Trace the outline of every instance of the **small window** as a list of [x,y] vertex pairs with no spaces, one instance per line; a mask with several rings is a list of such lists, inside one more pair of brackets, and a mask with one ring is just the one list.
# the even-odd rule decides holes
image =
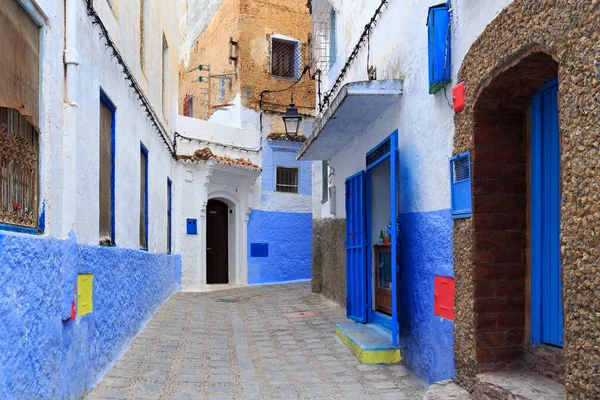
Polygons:
[[147,2],[149,0],[140,0],[140,65],[143,72],[145,68],[145,40],[146,33],[145,31],[146,27],[145,18],[146,20]]
[[165,36],[163,33],[162,48],[162,83],[161,87],[162,107],[164,119],[168,121],[169,114],[168,116],[169,107],[168,109],[169,95],[169,56],[169,47]]
[[298,176],[298,172],[299,172],[297,167],[277,167],[276,178],[276,192],[293,193],[299,193]]
[[444,88],[447,83],[451,81],[451,24],[449,4],[443,4],[437,6],[431,7],[429,11],[427,24],[428,28],[428,55],[429,77],[429,93],[433,94]]
[[322,163],[322,203],[325,203],[329,198],[329,161],[324,160]]
[[271,61],[271,75],[278,77],[289,78],[295,78],[298,72],[298,42],[272,38]]
[[456,156],[450,159],[451,196],[451,211],[453,219],[472,217],[471,180],[470,155],[468,152]]
[[337,56],[336,36],[337,34],[337,24],[336,20],[337,18],[335,9],[331,8],[329,19],[329,42],[328,46],[329,56],[329,66],[330,68],[335,64]]
[[142,143],[140,150],[140,201],[139,224],[139,231],[140,249],[148,250],[148,152]]
[[187,117],[193,117],[193,96],[189,95],[186,95],[184,102],[183,115]]

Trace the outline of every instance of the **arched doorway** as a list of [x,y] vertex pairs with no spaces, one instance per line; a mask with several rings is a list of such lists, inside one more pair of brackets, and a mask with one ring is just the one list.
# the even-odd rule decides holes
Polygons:
[[229,208],[227,204],[219,200],[211,199],[207,205],[206,238],[206,269],[207,284],[229,284]]
[[[526,56],[491,80],[478,96],[473,111],[474,122],[472,160],[473,182],[473,256],[476,355],[480,371],[484,371],[517,367],[524,364],[539,365],[539,356],[535,346],[539,344],[552,345],[558,353],[552,359],[560,361],[562,352],[562,305],[560,255],[560,138],[558,130],[558,65],[551,56],[543,52],[535,52]],[[563,365],[556,365],[558,376]]]

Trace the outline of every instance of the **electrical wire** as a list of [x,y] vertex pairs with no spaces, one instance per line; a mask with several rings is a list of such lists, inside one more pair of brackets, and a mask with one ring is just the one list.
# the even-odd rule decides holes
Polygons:
[[334,94],[336,94],[339,87],[342,83],[351,66],[355,60],[373,28],[377,25],[377,21],[381,16],[383,7],[388,5],[388,0],[382,0],[369,22],[365,27],[360,37],[358,42],[342,68],[330,90],[325,93],[322,103],[320,103],[320,109],[321,111],[328,107]]
[[205,144],[219,146],[225,148],[230,148],[235,150],[255,153],[259,153],[262,149],[251,148],[239,146],[224,144],[211,141],[203,139],[184,136],[177,132],[175,132],[175,143],[178,138],[189,141],[187,142],[196,141],[202,143],[207,143]]

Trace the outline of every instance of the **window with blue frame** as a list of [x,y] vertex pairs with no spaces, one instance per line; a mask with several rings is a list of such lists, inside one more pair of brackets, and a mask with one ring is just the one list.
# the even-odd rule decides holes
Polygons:
[[429,93],[433,94],[444,88],[445,84],[451,81],[451,26],[450,3],[445,3],[430,8],[427,21],[428,33],[428,52],[429,86]]
[[299,74],[299,65],[301,61],[299,51],[299,43],[296,41],[274,38],[271,39],[271,75],[275,77],[286,78],[296,78]]
[[329,58],[329,69],[335,64],[337,57],[336,34],[337,36],[337,21],[336,23],[337,18],[335,9],[332,7],[330,11],[329,20],[329,42],[328,46]]
[[140,210],[139,231],[140,249],[144,250],[148,250],[148,151],[142,143],[140,149]]
[[468,218],[472,216],[472,201],[470,153],[466,152],[458,155],[450,159],[451,200],[451,214],[454,219],[464,218]]
[[110,246],[115,244],[115,198],[114,198],[115,186],[115,107],[105,94],[101,91],[100,96],[100,120],[99,161],[99,239],[100,245]]

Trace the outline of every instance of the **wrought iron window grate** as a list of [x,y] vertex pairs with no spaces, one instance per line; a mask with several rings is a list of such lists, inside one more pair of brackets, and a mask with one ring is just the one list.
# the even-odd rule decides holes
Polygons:
[[294,167],[277,167],[276,178],[276,192],[293,193],[298,193],[298,168]]
[[278,77],[289,78],[296,78],[301,70],[300,62],[301,62],[299,51],[299,43],[294,41],[272,38],[271,43],[271,75]]
[[0,179],[1,183],[0,204],[0,223],[15,225],[32,228],[37,228],[38,207],[37,203],[38,183],[38,167],[39,151],[38,134],[34,127],[15,109],[0,107]]

